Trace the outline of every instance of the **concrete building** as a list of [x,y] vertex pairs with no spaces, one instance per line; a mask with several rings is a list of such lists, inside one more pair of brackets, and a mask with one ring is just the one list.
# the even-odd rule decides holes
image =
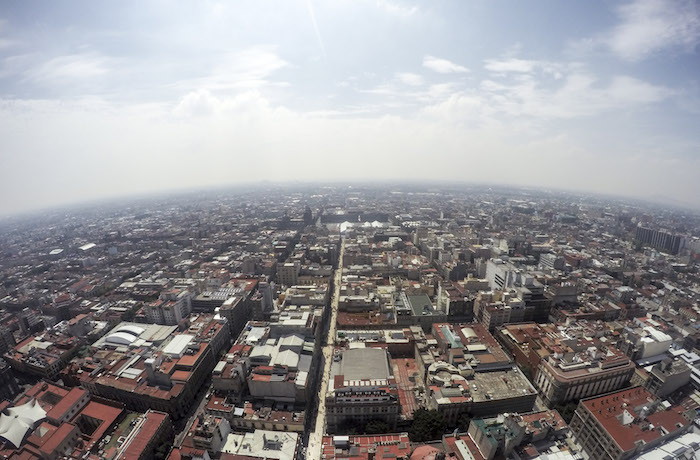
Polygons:
[[322,455],[325,460],[341,460],[345,459],[364,460],[408,459],[411,452],[411,443],[407,433],[402,433],[398,434],[391,434],[359,436],[323,436],[323,442]]
[[532,410],[538,393],[518,368],[507,370],[475,373],[467,368],[459,368],[444,362],[438,362],[431,365],[428,371],[426,384],[429,388],[428,395],[428,407],[437,410],[443,414],[450,425],[456,424],[462,414],[468,414],[474,417],[487,417],[506,412],[528,412]]
[[388,424],[391,430],[395,429],[400,413],[398,390],[389,363],[389,356],[385,349],[377,348],[356,348],[342,351],[340,362],[334,362],[331,369],[331,375],[326,396],[326,418],[329,432],[336,432],[342,430],[343,426],[349,422],[356,424],[364,424],[371,420],[382,420]]
[[160,298],[146,305],[145,308],[146,315],[150,323],[166,325],[177,325],[192,312],[192,294],[186,290],[172,290],[161,293]]
[[665,230],[648,228],[640,225],[636,228],[635,235],[635,240],[643,244],[668,253],[674,255],[687,248],[688,240],[686,237],[669,232]]
[[593,459],[626,460],[654,448],[679,435],[688,431],[692,425],[691,420],[686,417],[684,408],[677,406],[672,406],[655,398],[652,394],[639,386],[596,397],[583,400],[579,403],[570,425],[571,432],[585,459]]
[[690,383],[691,377],[691,368],[680,359],[667,358],[652,367],[644,386],[649,392],[660,398],[665,398],[684,386]]
[[19,387],[10,367],[4,360],[0,359],[0,401],[5,400],[13,400],[15,396],[19,393]]
[[233,458],[271,460],[297,460],[301,447],[301,436],[297,433],[263,430],[256,430],[252,433],[238,434],[232,433],[228,435],[226,442],[221,452],[234,455]]
[[557,355],[550,355],[547,359],[540,362],[535,379],[535,384],[544,402],[549,406],[617,390],[625,385],[635,372],[635,364],[629,358],[613,347],[609,346],[589,347],[585,350]]
[[297,285],[299,277],[301,267],[299,262],[289,262],[278,266],[277,271],[277,284],[289,287]]
[[182,443],[183,446],[206,450],[212,455],[217,455],[221,450],[226,442],[227,438],[231,431],[227,418],[204,414],[199,414],[191,426]]

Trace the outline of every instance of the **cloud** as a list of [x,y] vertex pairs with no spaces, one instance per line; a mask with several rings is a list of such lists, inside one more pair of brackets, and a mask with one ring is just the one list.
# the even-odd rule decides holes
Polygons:
[[88,79],[100,76],[110,71],[109,60],[105,57],[96,53],[84,53],[82,54],[73,54],[54,57],[43,63],[28,70],[27,75],[30,79],[37,81],[51,82],[57,80],[77,80]]
[[444,74],[453,73],[465,73],[469,71],[466,67],[457,64],[446,59],[434,57],[435,56],[426,55],[423,59],[423,66],[427,68],[436,72]]
[[691,53],[700,45],[700,4],[695,0],[676,0],[672,1],[654,0],[635,0],[617,8],[619,23],[610,30],[601,34],[572,43],[572,50],[577,53],[601,49],[609,51],[623,60],[634,62],[643,60],[665,51]]
[[406,85],[413,86],[418,86],[422,85],[424,81],[422,76],[414,73],[399,73],[395,76],[400,82]]
[[619,11],[622,21],[613,31],[608,41],[608,45],[618,56],[631,61],[639,60],[657,52],[669,49],[680,49],[684,51],[693,51],[700,41],[700,4],[693,0],[681,0],[668,2],[659,0],[638,0],[629,4],[619,7]]
[[272,47],[256,46],[223,57],[206,76],[177,81],[172,86],[179,89],[206,89],[211,91],[246,88],[256,88],[273,84],[268,80],[275,72],[289,66],[288,62],[280,57]]
[[554,81],[553,85],[531,75],[521,75],[517,78],[497,81],[488,79],[482,81],[478,88],[456,90],[425,108],[425,112],[431,116],[450,120],[455,123],[467,123],[478,126],[510,126],[513,130],[522,127],[529,129],[546,126],[541,122],[586,118],[613,112],[630,110],[661,102],[676,94],[673,89],[655,85],[627,75],[618,75],[608,79],[601,79],[591,74],[578,71]]
[[377,6],[381,9],[390,14],[401,17],[408,17],[414,15],[418,10],[418,6],[405,6],[389,0],[377,0]]
[[533,71],[538,64],[538,61],[511,58],[506,60],[490,59],[485,61],[485,68],[490,71],[497,72],[517,72],[528,73]]

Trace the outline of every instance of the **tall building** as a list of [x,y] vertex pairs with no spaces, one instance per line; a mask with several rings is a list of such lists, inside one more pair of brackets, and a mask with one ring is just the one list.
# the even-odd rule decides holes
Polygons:
[[19,392],[19,387],[10,367],[4,360],[0,359],[0,401],[5,400],[11,401]]
[[279,267],[277,271],[277,280],[279,284],[289,287],[293,286],[297,284],[301,266],[300,266],[299,262],[288,262]]
[[328,432],[334,432],[342,428],[347,423],[356,423],[363,424],[373,420],[381,420],[387,423],[391,430],[395,430],[400,413],[400,407],[398,390],[395,379],[391,373],[388,353],[382,348],[359,348],[343,351],[339,367],[334,365],[326,396]]
[[[636,456],[661,444],[667,440],[689,430],[692,425],[692,419],[687,418],[683,407],[671,405],[654,398],[652,394],[640,387],[635,387],[597,397],[581,400],[569,426],[574,440],[581,448],[584,459],[625,460]],[[663,456],[654,458],[680,458]]]
[[648,245],[661,251],[676,255],[687,246],[688,242],[686,237],[679,235],[673,234],[665,230],[658,230],[640,226],[637,227],[635,234],[635,239],[645,245]]
[[145,309],[148,320],[152,323],[164,325],[177,325],[192,312],[192,294],[188,291],[173,290],[162,293],[159,299],[146,305]]
[[612,347],[598,346],[567,354],[551,355],[545,360],[541,361],[535,379],[535,384],[544,402],[550,407],[555,404],[559,404],[620,389],[629,381],[635,370],[635,363],[618,350]]
[[3,326],[0,326],[0,356],[6,353],[13,348],[16,344],[14,337],[12,333],[9,329]]

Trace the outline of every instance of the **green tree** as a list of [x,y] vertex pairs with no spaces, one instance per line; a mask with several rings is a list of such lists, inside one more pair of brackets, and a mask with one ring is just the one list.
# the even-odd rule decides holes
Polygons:
[[364,432],[367,434],[378,434],[385,433],[389,432],[389,426],[384,420],[374,419],[376,420],[371,420],[365,425]]
[[458,430],[461,432],[465,432],[468,430],[471,420],[471,418],[467,412],[461,414],[457,422],[458,426]]
[[164,443],[160,445],[159,445],[155,452],[154,453],[154,459],[157,460],[165,460],[167,457],[171,448],[170,444]]
[[574,413],[577,407],[577,402],[570,402],[566,404],[558,404],[554,405],[553,409],[557,410],[566,423],[570,423],[574,415]]
[[414,442],[423,442],[433,440],[440,439],[444,433],[447,427],[447,423],[443,415],[436,410],[427,410],[422,408],[415,411],[413,415],[414,419],[409,431],[409,438]]

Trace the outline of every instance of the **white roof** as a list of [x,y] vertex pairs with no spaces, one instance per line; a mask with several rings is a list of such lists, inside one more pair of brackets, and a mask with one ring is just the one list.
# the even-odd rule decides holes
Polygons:
[[304,342],[303,338],[296,335],[290,335],[280,338],[278,343],[280,347],[301,347]]
[[137,336],[141,335],[145,330],[146,329],[133,325],[126,325],[121,327],[115,332],[126,332],[131,334]]
[[176,335],[164,348],[163,351],[166,354],[173,356],[182,356],[190,343],[196,337],[193,335],[185,334]]
[[249,356],[254,357],[264,356],[272,358],[272,354],[276,354],[277,350],[276,346],[268,345],[259,345],[254,347],[253,348]]
[[4,414],[0,415],[0,437],[4,438],[18,448],[21,444],[28,431],[32,430],[36,423],[46,417],[46,413],[36,401],[37,400],[33,399],[24,404],[8,409],[9,416]]
[[118,332],[111,334],[106,338],[106,342],[124,345],[129,345],[134,342],[137,338],[133,335],[125,332]]
[[248,344],[257,343],[264,336],[266,332],[266,328],[264,327],[252,327],[247,336],[246,341]]
[[472,328],[468,327],[465,327],[461,329],[461,330],[464,336],[468,339],[473,338],[477,338],[478,336]]
[[293,369],[297,368],[299,362],[299,358],[298,354],[291,350],[285,350],[277,353],[271,365],[279,365],[286,366]]

